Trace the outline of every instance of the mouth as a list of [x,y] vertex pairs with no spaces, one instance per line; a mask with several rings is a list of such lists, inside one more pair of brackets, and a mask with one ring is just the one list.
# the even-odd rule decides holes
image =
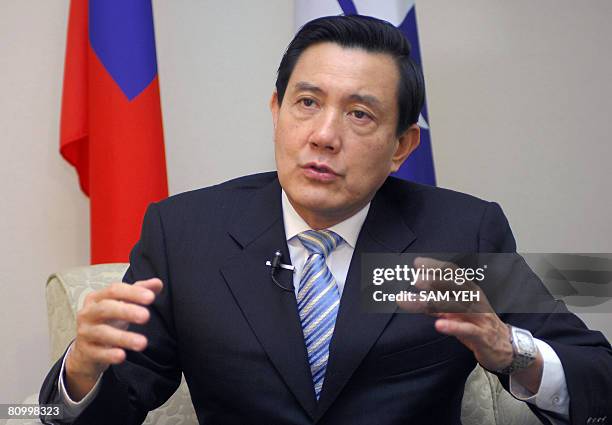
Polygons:
[[302,167],[307,177],[315,180],[324,181],[330,181],[336,179],[339,175],[332,168],[325,164],[321,163],[313,162],[309,162]]

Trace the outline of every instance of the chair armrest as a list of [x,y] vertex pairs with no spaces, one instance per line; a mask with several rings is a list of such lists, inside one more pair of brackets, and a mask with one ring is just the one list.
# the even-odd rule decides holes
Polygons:
[[[8,419],[4,425],[41,425],[40,419],[36,418],[37,419],[31,418],[33,419]],[[22,401],[21,404],[27,404],[38,405],[38,394],[32,394]]]
[[[125,263],[100,264],[99,265],[78,267],[51,275],[47,281],[46,292],[51,353],[53,363],[59,358],[76,335],[76,314],[82,305],[86,296],[91,292],[103,288],[113,282],[121,281],[129,265]],[[163,405],[149,413],[144,423],[146,425],[189,425],[197,423],[197,419],[186,382],[182,376],[182,382],[174,395]],[[40,424],[39,420],[32,420],[26,425]],[[10,423],[15,425],[25,423],[21,421]],[[32,402],[37,404],[37,400]]]
[[70,342],[76,336],[76,313],[81,306],[88,293],[102,288],[115,281],[121,281],[129,265],[125,263],[114,263],[79,267],[56,273],[50,276],[47,282],[46,291],[47,307],[51,357],[53,363],[63,354]]
[[467,425],[491,424],[498,425],[541,425],[542,423],[525,403],[516,399],[504,389],[496,376],[477,365],[468,378],[465,388],[464,397],[462,403],[462,424]]

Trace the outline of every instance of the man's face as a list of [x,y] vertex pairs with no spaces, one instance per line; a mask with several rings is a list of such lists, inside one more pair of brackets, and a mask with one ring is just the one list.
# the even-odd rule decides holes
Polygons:
[[293,70],[280,106],[275,92],[271,102],[275,133],[275,157],[280,183],[293,206],[312,228],[328,227],[350,217],[368,203],[389,174],[395,171],[418,144],[419,132],[416,124],[397,138],[396,131],[398,117],[397,92],[399,73],[393,58],[386,54],[367,52],[361,49],[345,48],[333,43],[320,43],[307,48],[301,55]]

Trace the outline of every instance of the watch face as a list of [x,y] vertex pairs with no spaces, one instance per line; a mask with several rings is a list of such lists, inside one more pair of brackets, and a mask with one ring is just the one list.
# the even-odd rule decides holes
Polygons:
[[523,332],[518,331],[516,334],[517,340],[517,344],[520,351],[525,351],[529,352],[533,351],[534,347],[533,346],[533,341],[531,337],[527,334]]

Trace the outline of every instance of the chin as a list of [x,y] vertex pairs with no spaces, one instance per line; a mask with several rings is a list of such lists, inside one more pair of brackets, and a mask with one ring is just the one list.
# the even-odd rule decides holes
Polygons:
[[301,194],[296,197],[293,201],[301,206],[311,211],[324,212],[329,210],[332,211],[338,208],[338,202],[334,202],[331,198],[330,194],[326,194],[316,195],[311,193],[309,194]]

